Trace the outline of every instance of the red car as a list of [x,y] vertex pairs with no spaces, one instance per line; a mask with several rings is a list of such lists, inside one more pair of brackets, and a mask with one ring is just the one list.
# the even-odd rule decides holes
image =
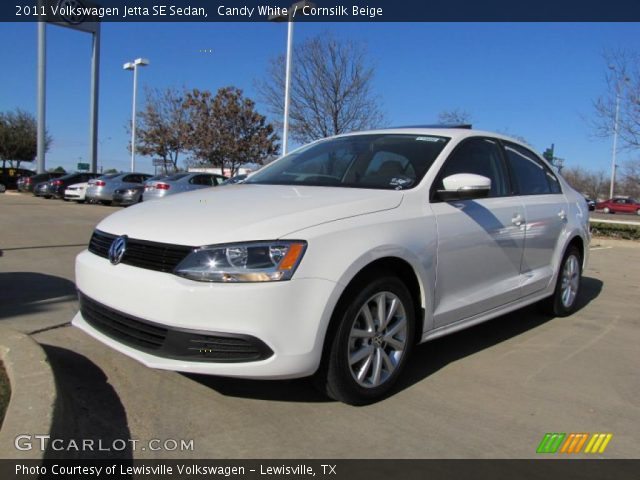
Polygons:
[[600,209],[604,211],[604,213],[631,213],[635,214],[640,215],[640,202],[632,198],[621,198],[616,198],[610,199],[603,202],[598,202],[596,205],[596,209]]

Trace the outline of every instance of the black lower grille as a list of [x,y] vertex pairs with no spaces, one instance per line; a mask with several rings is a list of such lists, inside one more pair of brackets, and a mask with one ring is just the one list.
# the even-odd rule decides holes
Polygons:
[[262,360],[271,356],[274,352],[257,338],[246,335],[226,334],[211,332],[203,332],[169,327],[133,317],[101,304],[79,292],[80,309],[84,320],[97,330],[113,339],[131,347],[163,357],[197,361],[226,362],[246,362]]
[[[146,269],[164,272],[172,272],[179,263],[190,253],[194,250],[194,247],[188,246],[167,244],[142,240],[127,238],[125,253],[122,258],[120,263]],[[116,235],[110,234],[95,229],[89,244],[89,251],[104,258],[108,258],[110,246],[117,237]]]

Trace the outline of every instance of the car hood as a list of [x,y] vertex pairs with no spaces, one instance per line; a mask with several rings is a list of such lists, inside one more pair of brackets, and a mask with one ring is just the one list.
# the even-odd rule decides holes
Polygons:
[[263,185],[238,184],[229,186],[207,188],[168,197],[159,201],[145,202],[107,217],[98,225],[97,229],[110,233],[139,239],[192,246],[241,241],[277,239],[299,230],[320,224],[351,217],[396,208],[401,204],[404,193],[400,191],[325,187]]

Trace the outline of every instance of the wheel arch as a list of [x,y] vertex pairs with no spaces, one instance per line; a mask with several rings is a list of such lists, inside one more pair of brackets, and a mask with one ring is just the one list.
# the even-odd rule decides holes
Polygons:
[[386,272],[398,277],[405,285],[411,294],[416,320],[414,343],[419,343],[422,337],[425,325],[426,317],[427,294],[419,275],[409,261],[397,256],[385,256],[371,261],[363,266],[348,279],[339,283],[345,285],[334,307],[324,336],[322,352],[322,361],[324,361],[328,347],[339,325],[340,318],[335,314],[343,308],[355,290],[365,283],[373,275],[377,275],[382,272]]

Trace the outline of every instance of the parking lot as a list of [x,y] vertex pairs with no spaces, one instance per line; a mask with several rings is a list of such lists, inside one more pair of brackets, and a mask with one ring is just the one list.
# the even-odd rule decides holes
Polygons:
[[52,437],[115,440],[193,439],[193,451],[154,451],[129,448],[123,452],[94,452],[89,456],[193,458],[535,458],[535,450],[546,432],[608,432],[614,435],[603,457],[637,458],[640,438],[640,314],[640,243],[596,239],[592,242],[591,262],[585,274],[580,310],[569,318],[549,318],[532,306],[467,330],[420,346],[393,396],[368,407],[353,407],[328,400],[316,392],[308,380],[262,382],[226,379],[151,370],[101,344],[68,324],[76,311],[73,265],[75,255],[84,249],[97,222],[118,208],[93,205],[79,205],[20,194],[0,194],[0,322],[32,335],[44,347],[50,359],[72,420],[58,423]]

